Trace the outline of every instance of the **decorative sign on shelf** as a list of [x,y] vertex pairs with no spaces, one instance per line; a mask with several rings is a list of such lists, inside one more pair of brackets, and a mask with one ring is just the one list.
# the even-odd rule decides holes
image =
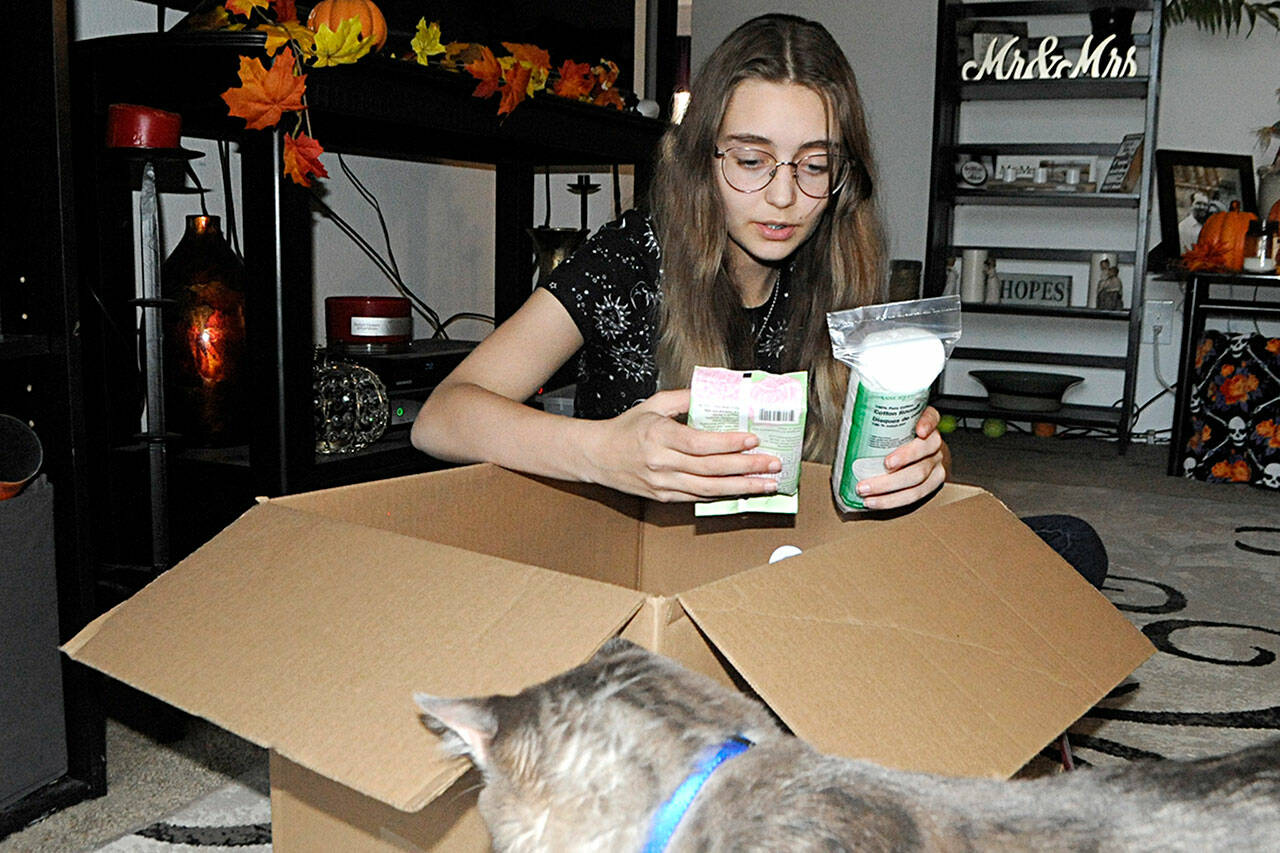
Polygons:
[[1133,192],[1137,185],[1142,170],[1144,133],[1132,133],[1124,136],[1118,147],[1099,189],[1103,192]]
[[1072,277],[1068,275],[1013,273],[1001,273],[999,277],[1000,287],[999,303],[1049,307],[1067,307],[1070,303]]
[[1024,51],[1015,47],[1022,38],[1015,35],[1003,40],[999,35],[992,37],[980,59],[975,48],[975,58],[964,63],[961,68],[961,79],[969,82],[990,79],[1001,81],[1018,80],[1133,77],[1137,75],[1136,47],[1131,45],[1123,55],[1112,46],[1115,35],[1108,35],[1095,44],[1092,35],[1087,36],[1075,61],[1060,53],[1055,53],[1060,39],[1055,36],[1045,36],[1032,50]]

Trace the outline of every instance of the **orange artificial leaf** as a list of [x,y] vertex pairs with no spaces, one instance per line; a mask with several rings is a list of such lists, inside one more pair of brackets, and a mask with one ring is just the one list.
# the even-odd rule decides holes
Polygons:
[[503,42],[503,47],[509,51],[517,63],[529,69],[530,74],[526,86],[527,94],[531,95],[543,89],[549,76],[551,63],[549,53],[535,45]]
[[610,60],[602,59],[602,65],[595,66],[592,70],[602,88],[611,88],[615,83],[619,73],[619,69],[616,63]]
[[272,6],[275,12],[276,20],[281,23],[292,21],[297,21],[297,16],[295,0],[272,0]]
[[270,69],[266,70],[259,59],[241,56],[239,75],[243,85],[229,89],[221,94],[232,116],[243,118],[248,129],[259,129],[275,126],[285,111],[297,111],[305,108],[302,99],[305,89],[306,74],[294,75],[295,58],[291,49],[285,48],[274,60]]
[[480,81],[473,93],[475,97],[486,98],[497,92],[503,75],[502,67],[490,49],[485,46],[479,46],[480,54],[478,58],[466,63],[464,67],[474,77]]
[[609,88],[598,92],[592,102],[598,106],[609,107],[613,107],[619,110],[623,110],[625,105],[622,96],[618,90],[613,88]]
[[324,151],[318,142],[304,133],[299,133],[296,138],[292,136],[285,136],[283,153],[284,167],[284,174],[300,185],[306,187],[311,185],[310,175],[322,178],[328,177],[328,173],[319,160],[319,155]]
[[566,60],[559,69],[558,78],[552,88],[553,94],[566,98],[579,99],[589,95],[594,85],[594,78],[589,64]]
[[224,5],[231,13],[246,16],[250,16],[254,9],[261,9],[265,11],[268,8],[269,0],[226,0]]
[[540,48],[535,45],[527,44],[502,42],[503,47],[507,49],[516,60],[533,68],[550,68],[550,54],[545,50]]
[[1189,271],[1199,271],[1224,269],[1227,265],[1231,253],[1229,247],[1224,243],[1217,241],[1203,241],[1195,243],[1182,257],[1182,265]]
[[503,115],[512,112],[527,95],[530,81],[531,69],[522,63],[512,61],[503,74],[504,84],[501,90],[501,102],[498,109],[498,114]]
[[445,51],[442,65],[447,68],[454,69],[458,65],[465,66],[481,57],[480,46],[466,42],[452,42],[445,45]]

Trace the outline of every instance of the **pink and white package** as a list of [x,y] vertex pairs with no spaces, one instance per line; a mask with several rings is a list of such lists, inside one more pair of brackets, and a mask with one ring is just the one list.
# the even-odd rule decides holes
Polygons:
[[794,512],[795,496],[798,489],[807,407],[807,372],[803,371],[779,375],[761,371],[743,371],[698,366],[694,369],[691,385],[691,400],[688,423],[695,428],[717,431],[742,431],[754,433],[761,443],[749,452],[775,455],[782,461],[782,470],[777,474],[761,474],[778,481],[778,495],[698,504],[696,513],[702,515],[749,511]]

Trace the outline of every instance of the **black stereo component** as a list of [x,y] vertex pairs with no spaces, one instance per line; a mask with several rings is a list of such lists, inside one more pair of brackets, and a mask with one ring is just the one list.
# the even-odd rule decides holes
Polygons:
[[477,345],[477,341],[442,339],[416,339],[406,351],[387,353],[354,353],[346,351],[332,351],[332,355],[336,358],[363,366],[373,371],[385,385],[390,405],[390,428],[411,424],[420,406],[430,393]]

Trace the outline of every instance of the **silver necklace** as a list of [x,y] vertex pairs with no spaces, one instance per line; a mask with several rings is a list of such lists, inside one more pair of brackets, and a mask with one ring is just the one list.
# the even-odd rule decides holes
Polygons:
[[762,335],[767,327],[772,315],[777,299],[778,292],[780,285],[780,275],[781,271],[777,270],[774,274],[774,278],[773,285],[765,314],[758,327],[754,330],[757,340]]

